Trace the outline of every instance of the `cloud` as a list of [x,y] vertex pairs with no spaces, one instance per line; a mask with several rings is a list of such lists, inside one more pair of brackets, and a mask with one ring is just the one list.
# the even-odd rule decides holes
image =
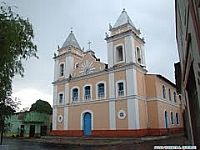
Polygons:
[[33,89],[29,88],[31,89],[23,89],[19,91],[12,94],[12,97],[16,98],[14,97],[16,97],[21,101],[21,105],[18,107],[21,109],[27,107],[29,107],[30,109],[31,105],[31,104],[35,103],[37,99],[38,100],[39,99],[47,101],[52,105],[52,96],[49,94],[36,90],[38,89]]
[[35,35],[35,41],[38,47],[38,55],[41,59],[32,59],[24,62],[25,72],[25,76],[23,79],[15,78],[13,84],[13,88],[14,94],[23,99],[22,104],[30,107],[31,104],[40,98],[48,101],[52,103],[52,95],[53,93],[52,86],[54,67],[53,53],[57,51],[57,45],[61,46],[66,39],[72,26],[76,37],[81,47],[85,47],[85,51],[88,47],[88,40],[92,42],[91,47],[95,52],[98,58],[99,57],[105,62],[107,62],[107,47],[105,39],[105,32],[108,32],[108,24],[111,23],[113,25],[119,16],[123,8],[126,8],[128,14],[137,28],[140,28],[146,42],[145,47],[146,60],[149,73],[159,73],[174,81],[174,71],[173,64],[177,59],[177,52],[174,25],[174,1],[165,1],[155,0],[151,1],[143,0],[124,0],[120,1],[112,0],[103,0],[99,1],[95,0],[78,0],[70,1],[63,0],[55,1],[51,0],[33,1],[9,0],[7,4],[14,5],[18,7],[19,14],[26,18],[28,17],[33,26]]

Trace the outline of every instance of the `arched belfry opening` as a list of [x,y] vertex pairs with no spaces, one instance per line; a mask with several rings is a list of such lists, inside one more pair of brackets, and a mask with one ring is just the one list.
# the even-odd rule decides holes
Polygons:
[[119,62],[123,61],[123,54],[124,56],[123,52],[123,48],[120,44],[120,46],[116,47],[116,61]]

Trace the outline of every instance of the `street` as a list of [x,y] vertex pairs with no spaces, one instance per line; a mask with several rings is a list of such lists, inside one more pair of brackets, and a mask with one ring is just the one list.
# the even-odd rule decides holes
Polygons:
[[[123,149],[129,150],[133,150],[131,149],[138,150],[149,150],[153,149],[154,146],[163,145],[163,146],[168,145],[180,146],[187,145],[187,141],[185,137],[183,135],[179,135],[179,136],[168,137],[161,139],[157,140],[149,138],[143,139],[137,140],[139,139],[132,139],[130,138],[126,140],[127,139],[121,139],[115,140],[115,142],[114,143],[112,139],[107,140],[104,144],[96,142],[96,140],[91,138],[92,139],[87,140],[83,139],[74,139],[73,137],[67,145],[66,142],[61,143],[49,142],[44,142],[43,139],[20,139],[8,138],[4,139],[4,143],[3,144],[8,146],[0,147],[0,150],[125,150]],[[74,140],[74,144],[70,143]]]

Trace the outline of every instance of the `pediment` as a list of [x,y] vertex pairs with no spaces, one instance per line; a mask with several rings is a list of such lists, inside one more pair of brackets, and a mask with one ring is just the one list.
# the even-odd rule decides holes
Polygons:
[[105,69],[105,63],[100,62],[99,59],[98,59],[93,55],[90,53],[86,53],[81,61],[77,62],[75,65],[75,69],[73,70],[72,77],[82,76],[83,75],[87,75],[92,73],[101,71]]

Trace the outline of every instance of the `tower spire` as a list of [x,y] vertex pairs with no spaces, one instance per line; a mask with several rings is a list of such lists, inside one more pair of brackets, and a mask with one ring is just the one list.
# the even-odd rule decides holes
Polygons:
[[128,23],[129,24],[134,27],[135,27],[133,23],[127,13],[124,7],[123,10],[117,20],[113,27],[114,28],[116,28],[123,25]]
[[78,42],[77,41],[73,32],[72,28],[71,26],[71,31],[63,45],[62,48],[70,46],[72,46],[76,48],[81,49],[81,47],[80,47]]

